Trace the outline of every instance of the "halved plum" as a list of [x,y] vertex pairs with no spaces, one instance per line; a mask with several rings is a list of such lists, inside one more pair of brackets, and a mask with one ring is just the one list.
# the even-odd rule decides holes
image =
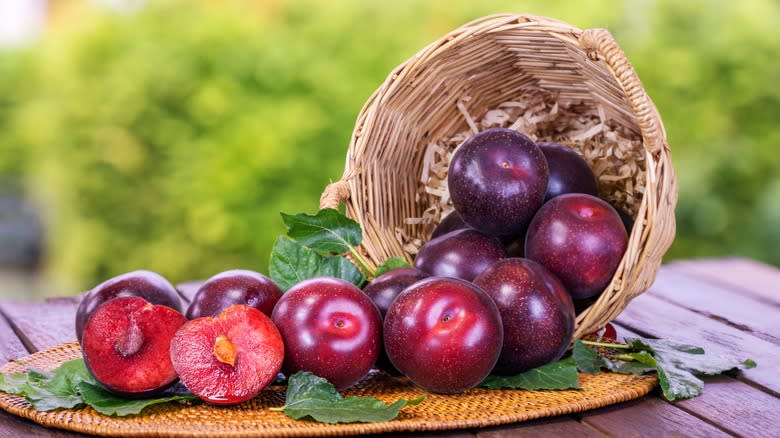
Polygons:
[[142,398],[159,393],[176,381],[177,376],[170,359],[169,351],[171,340],[178,329],[186,322],[186,318],[175,310],[163,305],[154,305],[139,297],[121,297],[110,300],[96,309],[86,323],[81,342],[82,353],[87,366],[97,381],[109,391],[118,395],[133,398]]
[[216,317],[204,317],[189,321],[178,330],[170,345],[170,359],[183,384],[197,396],[206,402],[219,405],[229,405],[241,403],[254,397],[274,380],[281,368],[284,357],[284,347],[282,337],[270,318],[255,308],[240,303],[229,307]]

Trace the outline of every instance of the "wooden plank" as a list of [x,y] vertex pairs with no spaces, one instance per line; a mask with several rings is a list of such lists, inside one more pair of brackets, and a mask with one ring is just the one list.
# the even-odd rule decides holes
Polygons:
[[646,437],[691,436],[730,437],[728,433],[654,396],[646,396],[637,400],[584,413],[582,417],[582,422],[609,436],[620,437]]
[[772,431],[780,435],[780,399],[732,378],[727,376],[705,377],[705,387],[702,396],[674,403],[679,407],[698,416],[709,419],[713,423],[724,429],[741,436],[762,436]]
[[438,431],[436,432],[414,433],[395,433],[385,434],[363,435],[367,437],[386,438],[430,438],[434,437],[453,438],[473,438],[476,436],[469,431]]
[[194,280],[180,283],[175,286],[177,290],[182,297],[185,301],[185,308],[188,303],[191,302],[198,290],[205,281],[203,280]]
[[484,429],[477,432],[476,436],[480,438],[489,438],[532,437],[544,438],[553,436],[570,437],[591,437],[596,438],[602,436],[591,428],[586,425],[582,424],[570,417],[557,417],[555,418],[532,421],[515,425]]
[[22,342],[29,351],[33,352],[64,343],[76,340],[75,329],[75,314],[78,303],[72,300],[55,300],[47,303],[37,303],[10,301],[0,302],[0,311],[7,319]]
[[668,265],[669,268],[676,269],[690,273],[708,281],[745,293],[765,302],[780,307],[780,295],[777,290],[780,283],[780,269],[753,260],[742,258],[728,258],[726,259],[709,259],[676,261]]
[[750,333],[755,336],[780,346],[780,309],[759,300],[750,295],[740,291],[728,288],[716,283],[709,282],[684,271],[662,267],[660,272],[655,282],[647,293],[722,322],[736,328]]
[[0,366],[11,360],[26,356],[29,352],[25,347],[19,338],[14,332],[12,328],[4,317],[0,316]]
[[619,315],[616,321],[632,330],[648,336],[668,339],[700,346],[709,353],[737,359],[751,358],[758,363],[757,367],[740,373],[739,378],[752,382],[763,387],[775,395],[780,394],[780,347],[743,331],[716,321],[692,311],[662,300],[650,294],[642,294],[631,302],[627,308]]
[[49,429],[27,420],[12,415],[4,411],[0,410],[0,437],[7,438],[28,438],[32,437],[53,438],[70,438],[85,437],[86,435],[57,430],[58,429]]

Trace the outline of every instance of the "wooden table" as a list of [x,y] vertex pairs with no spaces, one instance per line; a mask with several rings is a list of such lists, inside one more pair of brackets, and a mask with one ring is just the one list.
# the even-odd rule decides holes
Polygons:
[[[729,352],[754,359],[759,365],[734,377],[722,376],[707,379],[703,396],[673,404],[660,398],[657,391],[638,400],[580,414],[487,429],[457,431],[435,436],[491,438],[509,436],[646,436],[651,437],[674,436],[780,436],[780,270],[750,260],[734,259],[679,261],[663,266],[653,287],[646,293],[634,300],[616,320],[619,336],[637,334],[649,337],[667,338],[702,346],[709,352]],[[73,321],[78,298],[50,298],[44,303],[0,301],[0,363],[75,339]],[[56,430],[50,430],[0,411],[0,437],[73,437],[79,435]]]

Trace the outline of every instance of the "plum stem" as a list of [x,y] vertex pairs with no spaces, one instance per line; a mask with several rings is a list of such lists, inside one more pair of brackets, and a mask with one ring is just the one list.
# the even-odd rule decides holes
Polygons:
[[582,343],[588,345],[592,346],[609,348],[622,349],[630,349],[631,347],[625,344],[611,343],[597,342],[593,341],[581,340]]
[[221,362],[229,365],[234,366],[236,359],[237,352],[235,347],[226,336],[221,335],[216,338],[214,345],[214,356]]
[[355,260],[360,266],[361,270],[369,277],[369,280],[375,277],[375,272],[369,267],[367,263],[359,253],[354,247],[350,246],[350,253]]

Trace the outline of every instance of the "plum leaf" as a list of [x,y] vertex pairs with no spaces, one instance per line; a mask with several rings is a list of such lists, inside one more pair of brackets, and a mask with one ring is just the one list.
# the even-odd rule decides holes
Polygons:
[[74,408],[86,405],[92,406],[97,412],[108,415],[124,416],[140,413],[143,408],[150,405],[176,400],[196,399],[191,393],[180,394],[176,393],[172,396],[149,399],[126,399],[117,397],[109,393],[99,386],[93,377],[89,372],[83,359],[75,359],[63,363],[56,369],[52,371],[41,371],[32,369],[25,373],[0,374],[0,391],[22,396],[39,411],[45,411]]
[[600,356],[596,350],[589,347],[580,340],[576,340],[572,352],[572,358],[576,363],[579,370],[584,373],[597,375],[606,364],[604,358]]
[[271,410],[281,410],[289,417],[298,420],[308,417],[318,422],[333,423],[374,422],[390,421],[398,415],[400,409],[405,406],[418,404],[424,400],[424,396],[411,400],[400,399],[389,405],[373,397],[353,397],[345,398],[325,379],[308,372],[300,372],[296,373],[289,378],[285,406],[277,408]]
[[314,216],[302,213],[293,215],[280,213],[288,230],[287,235],[302,245],[322,255],[343,254],[349,252],[360,244],[362,240],[362,232],[359,224],[334,209],[321,209]]
[[186,400],[197,400],[196,396],[191,394],[145,399],[129,399],[118,397],[110,393],[98,385],[93,383],[83,381],[78,384],[78,389],[85,403],[91,406],[100,414],[111,416],[120,416],[137,415],[148,406],[175,401]]
[[[670,401],[698,396],[702,390],[705,383],[697,376],[706,375],[716,375],[733,369],[748,369],[756,366],[755,362],[749,359],[743,361],[706,354],[703,348],[661,339],[625,338],[626,344],[636,353],[646,352],[646,356],[636,356],[636,360],[646,365],[654,364],[659,376],[659,381],[664,397]],[[652,355],[652,361],[646,357]]]
[[387,272],[395,269],[406,268],[412,267],[404,258],[398,257],[393,257],[386,260],[376,268],[375,272],[375,276],[379,276]]
[[286,236],[280,236],[275,243],[271,253],[269,264],[269,274],[273,281],[285,292],[294,285],[306,279],[327,276],[342,279],[354,284],[359,287],[365,282],[365,276],[354,264],[344,257],[322,255],[294,240]]
[[479,385],[491,389],[499,389],[503,388],[533,390],[557,390],[576,389],[580,388],[577,370],[577,362],[570,357],[535,368],[513,376],[500,376],[490,375]]

